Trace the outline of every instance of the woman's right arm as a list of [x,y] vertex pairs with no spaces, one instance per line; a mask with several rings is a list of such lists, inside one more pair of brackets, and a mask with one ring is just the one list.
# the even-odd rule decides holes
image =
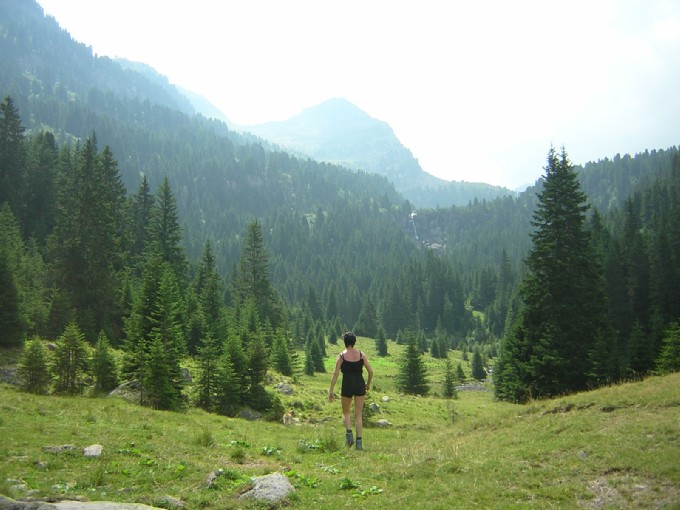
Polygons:
[[334,399],[334,388],[338,378],[340,372],[340,368],[342,363],[342,359],[339,355],[336,362],[335,370],[333,374],[329,392],[328,398],[331,403]]

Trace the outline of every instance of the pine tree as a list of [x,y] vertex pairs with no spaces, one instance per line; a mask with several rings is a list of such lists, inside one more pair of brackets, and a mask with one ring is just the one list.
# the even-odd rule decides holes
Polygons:
[[608,369],[605,363],[598,373],[593,373],[593,353],[604,351],[596,344],[609,345],[608,352],[612,353],[613,335],[607,319],[602,274],[585,225],[586,197],[580,190],[577,177],[563,149],[560,158],[550,149],[544,181],[532,222],[535,231],[532,235],[533,247],[527,259],[529,273],[522,284],[521,293],[523,308],[516,323],[504,341],[503,348],[495,372],[496,394],[500,399],[523,402],[532,397],[552,396],[585,389],[592,383],[600,380]]
[[5,249],[0,248],[0,346],[7,347],[22,344],[24,333],[24,325],[20,315],[19,304],[19,295],[15,283],[14,278],[10,270]]
[[483,361],[479,348],[475,347],[471,363],[471,374],[473,378],[480,381],[486,379],[486,372],[484,368]]
[[94,391],[97,393],[104,393],[113,390],[119,384],[118,373],[118,369],[110,349],[110,344],[108,339],[103,331],[101,331],[94,349],[91,362],[92,372],[94,379]]
[[264,383],[269,363],[269,358],[265,344],[261,335],[256,335],[250,343],[248,351],[248,366],[247,370],[249,382],[248,387],[249,396],[251,405],[257,409],[262,409],[262,407],[257,405],[262,397],[264,390]]
[[219,375],[220,357],[220,349],[215,340],[209,334],[204,340],[203,344],[198,350],[198,364],[200,372],[196,385],[197,389],[196,406],[210,412],[217,410],[218,406],[218,396],[220,392],[220,379]]
[[425,364],[422,359],[422,355],[420,349],[413,340],[408,343],[402,359],[397,379],[397,385],[400,391],[408,394],[425,395],[429,392],[429,386],[427,382],[427,376]]
[[273,365],[276,370],[283,375],[292,376],[294,372],[293,370],[293,366],[288,343],[284,335],[280,334],[275,337],[272,353],[273,361]]
[[243,397],[241,390],[243,387],[232,360],[233,356],[226,352],[219,359],[219,364],[217,368],[217,383],[216,410],[219,414],[227,416],[234,416],[237,412],[242,403]]
[[96,138],[93,134],[82,147],[78,147],[70,154],[62,152],[59,171],[56,221],[50,242],[51,256],[54,261],[54,278],[74,309],[79,325],[90,338],[95,338],[100,329],[111,333],[121,321],[120,317],[114,316],[116,309],[116,293],[120,288],[119,271],[122,266],[123,229],[125,201],[125,190],[121,182],[117,165],[109,149],[105,148],[101,155],[97,151]]
[[18,366],[18,375],[21,382],[21,387],[28,392],[39,394],[44,394],[48,391],[51,379],[48,362],[48,354],[42,341],[37,337],[28,341],[25,345]]
[[375,338],[377,336],[378,328],[378,322],[376,309],[369,295],[367,296],[363,303],[359,318],[354,328],[356,334],[371,338]]
[[248,226],[247,234],[244,247],[242,251],[234,284],[234,293],[237,304],[243,305],[250,301],[254,304],[260,318],[268,320],[275,330],[282,322],[282,310],[269,277],[269,267],[268,256],[265,248],[260,224],[256,221]]
[[131,220],[132,242],[130,253],[133,261],[137,265],[141,265],[142,261],[142,254],[148,249],[151,239],[151,223],[152,213],[154,209],[154,198],[151,193],[147,177],[143,175],[136,193],[131,200]]
[[461,363],[458,363],[456,369],[456,377],[458,381],[462,384],[465,383],[466,377],[462,366]]
[[169,181],[166,175],[159,187],[151,217],[150,234],[151,249],[160,255],[161,260],[170,264],[178,282],[183,282],[185,277],[188,264],[182,245],[182,230],[179,224],[176,201],[175,197],[170,187]]
[[56,343],[56,347],[54,353],[54,372],[56,377],[55,392],[61,394],[72,395],[81,394],[85,385],[85,377],[87,374],[89,354],[88,347],[83,334],[80,330],[77,324],[72,322],[67,327],[62,335]]
[[[149,341],[150,348],[146,360],[146,378],[142,381],[151,406],[158,409],[178,409],[181,403],[182,389],[183,384],[181,374],[180,361],[186,350],[181,324],[179,293],[174,271],[170,264],[166,263],[159,285],[157,297],[152,313],[149,319],[151,326]],[[149,375],[163,379],[157,381],[148,379]],[[164,365],[161,371],[160,364]]]
[[167,360],[166,352],[164,343],[160,335],[154,335],[150,342],[146,361],[143,366],[143,403],[155,409],[164,410],[177,410],[180,406],[180,401],[173,375],[173,368],[171,364],[173,360]]
[[13,100],[9,95],[0,104],[0,204],[7,202],[18,217],[23,219],[23,208],[21,202],[24,190],[25,153],[24,128],[18,110],[15,106]]
[[316,366],[315,359],[314,355],[312,351],[312,346],[308,345],[305,350],[305,362],[304,371],[306,375],[313,376],[315,373]]
[[378,329],[376,340],[376,350],[379,356],[383,357],[388,356],[388,346],[385,329],[381,325]]
[[454,373],[451,361],[447,358],[446,364],[445,377],[443,390],[443,394],[445,398],[457,398],[457,390],[456,390]]
[[661,373],[680,372],[680,326],[678,322],[673,322],[662,339],[662,346],[661,351],[657,359],[657,371]]

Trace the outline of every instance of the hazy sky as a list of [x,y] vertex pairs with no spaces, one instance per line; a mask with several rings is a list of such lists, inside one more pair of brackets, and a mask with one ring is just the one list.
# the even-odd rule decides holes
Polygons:
[[400,141],[411,150],[425,171],[446,179],[489,183],[513,187],[532,182],[541,175],[550,145],[564,146],[574,163],[680,144],[680,0],[559,1],[445,0],[37,0],[78,41],[91,46],[97,55],[117,56],[149,64],[176,84],[204,95],[236,123],[245,125],[288,118],[331,97],[343,97],[392,127]]

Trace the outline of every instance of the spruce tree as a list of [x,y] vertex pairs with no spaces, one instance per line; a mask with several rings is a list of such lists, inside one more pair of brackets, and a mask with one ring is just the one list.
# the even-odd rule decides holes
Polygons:
[[458,381],[462,384],[465,383],[466,378],[464,370],[461,364],[462,363],[458,363],[456,369],[456,377]]
[[250,301],[255,305],[259,318],[269,320],[273,329],[278,328],[283,318],[282,310],[274,289],[270,281],[268,256],[264,244],[261,226],[256,220],[248,226],[244,248],[241,254],[234,282],[234,293],[237,305],[243,305]]
[[196,406],[210,412],[217,410],[218,406],[218,396],[220,392],[220,379],[219,375],[220,357],[220,350],[215,339],[208,335],[204,340],[202,345],[198,350],[198,360],[199,376],[196,383],[197,389]]
[[56,378],[55,389],[56,393],[68,395],[74,395],[82,393],[85,383],[85,376],[87,375],[89,355],[88,348],[85,338],[77,324],[73,322],[66,327],[64,332],[56,343],[54,354],[54,373]]
[[18,375],[21,382],[21,387],[28,392],[39,394],[44,394],[48,392],[50,384],[51,378],[48,361],[48,353],[42,341],[37,337],[26,342],[18,367]]
[[23,340],[24,330],[24,325],[20,315],[19,304],[19,296],[13,275],[10,270],[5,249],[0,248],[0,347],[6,347],[20,345]]
[[662,339],[662,347],[656,363],[658,373],[667,373],[680,371],[680,326],[678,322],[673,322]]
[[283,334],[278,334],[275,338],[272,353],[273,365],[276,370],[283,375],[292,376],[294,372],[293,369],[293,365],[288,344],[288,342]]
[[217,368],[216,379],[217,386],[216,403],[216,410],[218,414],[229,416],[235,416],[242,403],[243,398],[242,389],[243,387],[233,362],[234,356],[226,351],[218,360],[219,364]]
[[385,329],[381,325],[378,329],[378,331],[375,343],[376,343],[376,349],[378,356],[384,357],[388,355],[388,346]]
[[115,360],[111,352],[109,340],[103,331],[101,331],[94,349],[91,362],[92,375],[94,379],[94,391],[97,393],[104,393],[113,390],[118,384],[118,369],[116,365]]
[[0,204],[7,202],[18,217],[23,218],[23,208],[20,200],[23,195],[23,176],[25,169],[25,145],[24,134],[25,130],[18,110],[15,106],[11,96],[7,96],[0,104]]
[[454,372],[451,361],[447,358],[446,364],[444,385],[443,386],[443,394],[445,398],[457,398],[457,392],[455,382],[455,377]]
[[482,356],[479,347],[475,347],[471,363],[471,374],[473,378],[480,381],[486,379],[486,372],[484,368]]
[[563,149],[559,157],[552,148],[549,153],[543,185],[533,217],[533,247],[526,261],[529,271],[522,284],[521,295],[523,306],[518,319],[504,342],[495,373],[496,394],[500,399],[523,402],[532,397],[546,397],[585,389],[601,380],[615,359],[609,359],[594,372],[593,354],[605,351],[613,355],[613,335],[607,319],[602,274],[585,225],[586,197],[580,190],[578,179]]
[[397,385],[400,391],[407,394],[426,395],[429,391],[429,385],[427,382],[427,374],[425,365],[422,359],[421,349],[416,345],[415,340],[411,340],[408,344],[402,359],[397,378]]
[[183,282],[185,277],[188,264],[182,245],[182,230],[179,224],[176,199],[170,187],[169,181],[166,175],[158,190],[151,217],[150,234],[151,249],[160,255],[161,260],[169,264],[175,275],[178,282]]

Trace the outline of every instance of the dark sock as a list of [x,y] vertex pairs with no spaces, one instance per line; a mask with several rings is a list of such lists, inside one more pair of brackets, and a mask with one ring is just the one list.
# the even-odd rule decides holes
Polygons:
[[349,434],[353,433],[352,432],[352,430],[351,429],[347,429],[346,433],[347,432]]
[[358,436],[356,438],[357,440],[361,440],[363,438]]

